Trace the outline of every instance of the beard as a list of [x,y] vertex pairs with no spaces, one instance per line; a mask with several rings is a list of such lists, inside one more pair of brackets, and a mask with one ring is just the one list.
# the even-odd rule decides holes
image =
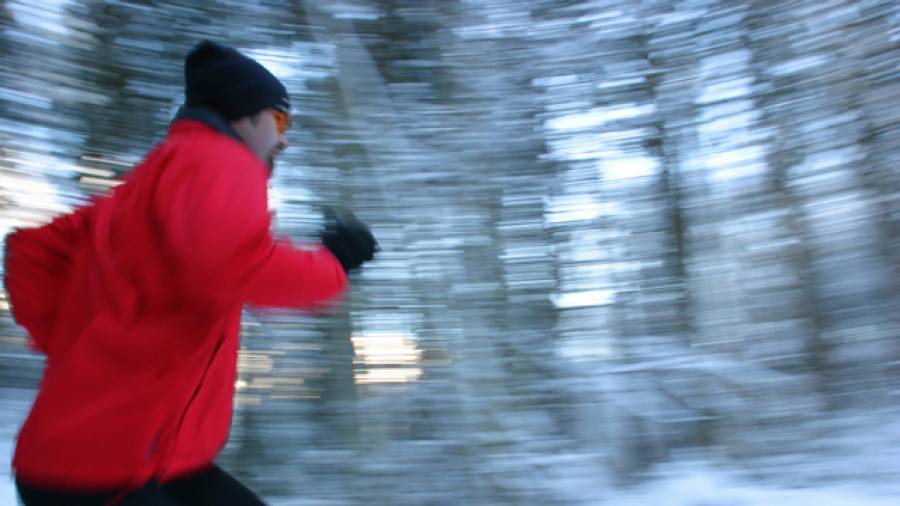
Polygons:
[[280,150],[276,147],[277,148],[271,149],[265,159],[265,164],[268,169],[269,174],[270,178],[273,174],[275,169],[276,161],[277,156],[280,154]]

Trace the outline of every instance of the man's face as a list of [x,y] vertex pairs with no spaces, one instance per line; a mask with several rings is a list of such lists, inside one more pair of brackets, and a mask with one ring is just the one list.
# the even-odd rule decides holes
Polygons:
[[270,108],[248,117],[241,118],[232,122],[232,126],[243,141],[251,150],[269,169],[270,176],[274,169],[275,159],[287,146],[287,141],[285,135],[287,124],[283,118],[279,119],[275,117],[283,113]]

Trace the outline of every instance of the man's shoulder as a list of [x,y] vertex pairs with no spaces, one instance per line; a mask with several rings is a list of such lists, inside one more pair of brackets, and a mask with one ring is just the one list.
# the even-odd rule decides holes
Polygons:
[[255,156],[243,143],[227,135],[196,121],[190,120],[178,120],[160,147],[168,156],[185,157],[198,161],[207,161],[219,164],[238,165],[259,163]]
[[265,183],[266,169],[254,154],[244,145],[228,136],[199,124],[173,130],[148,156],[144,164],[147,177],[154,179],[159,178],[167,184],[192,180],[206,184],[223,184],[230,181],[238,185],[253,185],[260,181]]

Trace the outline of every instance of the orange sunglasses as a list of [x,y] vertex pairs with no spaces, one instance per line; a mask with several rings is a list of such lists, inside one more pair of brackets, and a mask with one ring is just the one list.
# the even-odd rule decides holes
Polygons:
[[274,109],[273,114],[276,124],[277,130],[279,134],[283,134],[290,128],[291,124],[291,118],[289,113],[285,111]]

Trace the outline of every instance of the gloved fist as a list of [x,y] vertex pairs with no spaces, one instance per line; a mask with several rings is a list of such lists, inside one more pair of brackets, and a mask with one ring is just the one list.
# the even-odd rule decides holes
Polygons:
[[327,208],[325,212],[326,224],[325,229],[321,236],[321,242],[340,262],[345,272],[358,268],[365,262],[373,259],[374,255],[378,248],[377,243],[368,226],[359,220],[352,212],[345,210],[338,212]]

